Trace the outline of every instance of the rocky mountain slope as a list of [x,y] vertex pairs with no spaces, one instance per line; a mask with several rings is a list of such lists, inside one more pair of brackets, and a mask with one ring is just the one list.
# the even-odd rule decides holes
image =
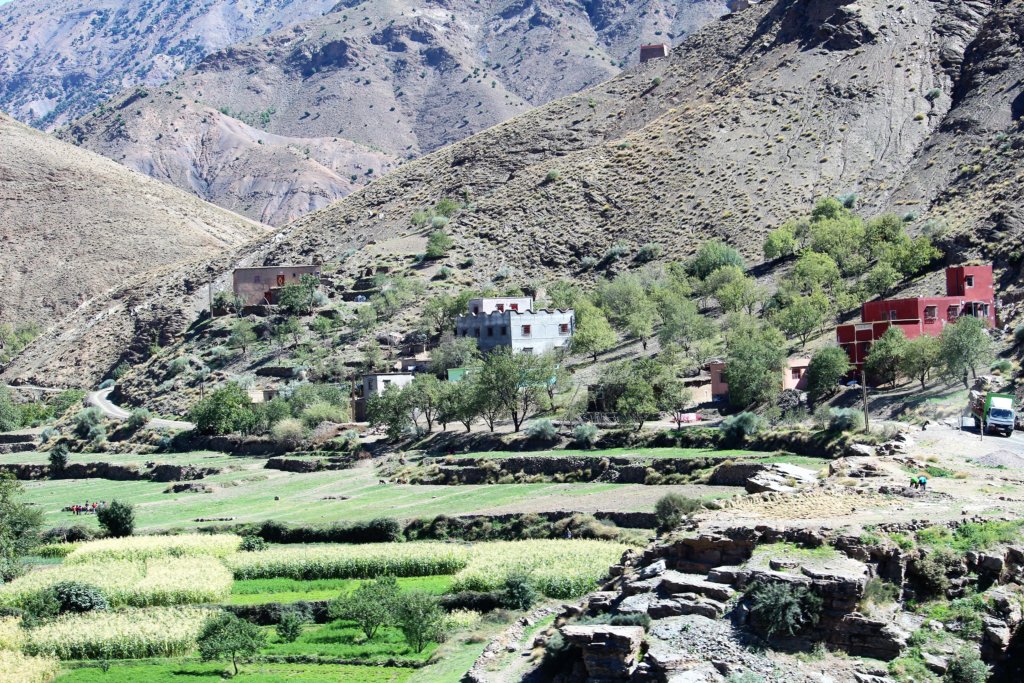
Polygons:
[[637,63],[640,41],[673,41],[725,12],[725,0],[688,0],[582,4],[560,0],[496,0],[425,5],[407,0],[368,0],[339,3],[332,11],[265,36],[209,54],[198,65],[165,86],[126,92],[63,130],[62,137],[214,202],[276,226],[335,201],[400,163],[494,125],[555,98],[574,93],[618,73],[623,65]]
[[332,7],[336,0],[19,0],[0,5],[0,109],[36,127],[51,128],[86,113],[111,96],[136,84],[155,85],[169,80],[210,52],[321,14]]
[[0,299],[0,323],[35,322],[46,328],[67,314],[100,298],[108,305],[107,294],[135,276],[217,253],[265,233],[266,227],[203,202],[183,192],[129,170],[101,156],[58,141],[0,114],[0,286],[5,294]]
[[[1017,121],[1024,63],[1024,8],[1008,0],[910,0],[898,6],[879,0],[772,0],[699,30],[667,60],[654,61],[580,94],[557,100],[401,167],[344,200],[286,226],[277,236],[199,269],[130,292],[135,307],[103,323],[118,333],[102,336],[86,328],[87,311],[67,324],[63,338],[42,339],[7,372],[21,378],[94,379],[121,356],[133,329],[159,329],[167,339],[178,338],[202,302],[199,283],[222,277],[234,263],[322,260],[331,265],[340,286],[386,255],[412,258],[431,228],[412,225],[412,214],[446,197],[465,203],[445,227],[457,243],[446,262],[463,284],[524,283],[556,277],[594,278],[590,265],[616,247],[621,268],[643,243],[663,245],[662,260],[683,258],[703,240],[721,237],[759,261],[762,235],[789,217],[805,212],[819,195],[857,193],[864,213],[900,210],[917,230],[938,232],[956,259],[977,256],[993,259],[1004,275],[1004,289],[1015,285],[1020,258],[1020,160],[1024,137]],[[145,358],[137,344],[127,357]],[[175,314],[159,313],[156,305],[174,308]]]

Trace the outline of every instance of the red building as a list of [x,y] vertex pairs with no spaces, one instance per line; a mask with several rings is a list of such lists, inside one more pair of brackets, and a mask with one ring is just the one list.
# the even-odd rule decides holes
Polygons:
[[641,45],[640,52],[640,63],[644,63],[651,60],[663,58],[668,56],[670,48],[667,44],[662,43],[660,44],[651,44]]
[[880,300],[864,303],[862,307],[861,322],[841,325],[836,328],[837,340],[858,370],[867,357],[871,344],[878,339],[891,327],[899,327],[909,340],[923,335],[938,336],[946,324],[951,323],[961,316],[967,315],[985,319],[992,328],[996,325],[993,270],[991,266],[961,266],[946,269],[946,296]]

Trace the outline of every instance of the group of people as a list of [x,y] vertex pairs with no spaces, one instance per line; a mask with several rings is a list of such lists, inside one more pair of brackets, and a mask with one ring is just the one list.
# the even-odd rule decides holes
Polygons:
[[913,489],[919,489],[926,492],[927,482],[927,477],[922,474],[915,477],[911,477],[910,488]]
[[75,515],[91,514],[95,514],[97,510],[106,506],[106,501],[101,502],[97,501],[91,502],[87,500],[84,504],[76,504],[70,505],[64,508],[64,511],[70,512]]

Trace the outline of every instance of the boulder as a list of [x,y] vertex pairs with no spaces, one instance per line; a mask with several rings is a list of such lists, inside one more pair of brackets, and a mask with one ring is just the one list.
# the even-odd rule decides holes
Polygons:
[[584,665],[589,681],[628,681],[638,666],[640,649],[644,639],[645,631],[641,626],[583,625],[568,625],[561,628],[562,635],[565,640],[580,648],[582,652]]

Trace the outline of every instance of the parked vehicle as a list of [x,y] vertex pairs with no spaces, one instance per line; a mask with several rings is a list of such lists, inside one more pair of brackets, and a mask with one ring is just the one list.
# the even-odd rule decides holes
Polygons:
[[998,432],[1008,436],[1012,435],[1015,427],[1016,417],[1014,401],[1014,396],[1010,394],[971,392],[970,399],[971,412],[974,417],[976,427],[989,433]]

